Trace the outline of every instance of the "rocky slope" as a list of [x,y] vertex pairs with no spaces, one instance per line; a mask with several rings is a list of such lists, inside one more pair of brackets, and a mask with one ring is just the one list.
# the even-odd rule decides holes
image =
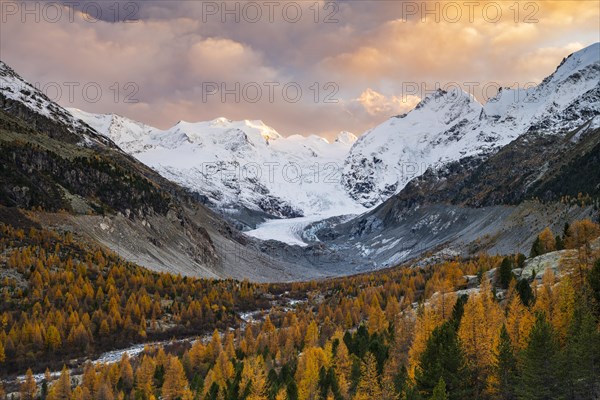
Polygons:
[[111,141],[33,88],[5,64],[0,65],[0,216],[20,215],[24,218],[2,218],[0,222],[15,223],[25,227],[34,224],[70,231],[108,247],[128,259],[155,270],[217,278],[235,277],[263,281],[283,281],[323,275],[308,262],[291,264],[282,259],[275,250],[264,249],[260,241],[247,238],[199,202],[197,196],[167,179],[121,150]]
[[589,121],[582,126],[568,133],[527,132],[486,159],[471,157],[447,164],[444,168],[430,169],[423,175],[410,181],[401,191],[371,211],[348,221],[329,220],[308,226],[303,235],[308,242],[321,242],[324,246],[372,260],[371,268],[388,266],[427,254],[442,257],[471,254],[482,251],[502,254],[516,249],[527,254],[538,233],[548,225],[556,232],[560,232],[564,223],[583,218],[600,219],[598,208],[600,201],[600,130]]

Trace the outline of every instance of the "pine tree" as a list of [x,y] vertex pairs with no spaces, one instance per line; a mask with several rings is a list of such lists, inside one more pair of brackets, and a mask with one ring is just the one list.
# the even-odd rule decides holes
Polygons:
[[509,286],[510,282],[514,277],[512,271],[513,263],[511,258],[505,257],[502,262],[499,268],[499,283],[502,288],[507,289]]
[[560,375],[558,369],[557,357],[558,353],[558,345],[552,327],[547,321],[544,313],[538,313],[530,334],[528,346],[523,352],[522,357],[522,373],[520,379],[518,390],[519,399],[534,399],[539,400],[554,399],[560,387]]
[[494,391],[498,398],[504,400],[511,400],[516,399],[515,389],[517,380],[517,360],[514,354],[512,343],[507,329],[505,325],[503,325],[500,332],[500,339],[496,351],[496,358],[494,379],[493,381]]
[[564,242],[562,236],[558,235],[555,236],[556,250],[564,250],[565,247]]
[[542,254],[543,254],[543,249],[541,241],[539,237],[540,236],[537,236],[533,243],[530,253],[530,257],[536,257]]
[[600,388],[600,380],[597,373],[600,369],[600,332],[596,329],[597,322],[590,311],[586,309],[582,302],[578,302],[568,331],[566,343],[560,355],[561,374],[565,377],[564,394],[564,398],[577,399],[583,399],[594,398]]
[[518,281],[516,288],[522,303],[528,307],[532,305],[535,299],[533,292],[527,280],[523,278]]
[[440,379],[438,383],[435,387],[432,395],[431,400],[448,400],[448,396],[445,383],[442,377],[440,377]]
[[[594,302],[594,307],[593,309],[596,316],[600,317],[600,259],[594,263],[592,268],[589,272],[587,278],[587,282],[591,290],[591,295]],[[0,344],[0,362],[2,358],[1,343]]]
[[417,388],[422,395],[427,397],[432,396],[433,390],[438,383],[440,378],[443,378],[446,384],[450,399],[455,400],[459,400],[469,396],[468,384],[465,378],[469,376],[468,370],[465,363],[463,352],[460,346],[454,324],[450,322],[445,322],[440,327],[435,328],[428,340],[424,351],[420,356],[418,368],[416,370],[415,379]]

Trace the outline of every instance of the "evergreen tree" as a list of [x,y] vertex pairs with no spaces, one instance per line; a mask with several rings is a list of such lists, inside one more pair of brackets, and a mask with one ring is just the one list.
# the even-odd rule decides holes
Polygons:
[[294,380],[291,380],[287,385],[286,389],[287,399],[290,400],[298,400],[299,396],[298,393],[298,389],[296,384]]
[[440,377],[440,379],[438,383],[435,387],[433,391],[433,396],[432,394],[431,400],[448,400],[448,396],[445,383],[442,377]]
[[440,378],[443,378],[449,394],[449,398],[458,400],[469,396],[469,392],[466,379],[469,375],[465,362],[463,353],[458,340],[456,329],[453,323],[445,322],[434,330],[427,342],[426,348],[420,357],[418,366],[416,371],[415,378],[418,391],[425,397],[429,397],[433,395],[433,390],[439,382]]
[[464,307],[467,302],[469,298],[468,295],[464,294],[457,298],[451,314],[449,322],[452,323],[456,330],[458,328],[461,320],[464,313]]
[[528,347],[523,351],[522,358],[522,372],[518,391],[519,399],[530,399],[543,400],[556,398],[557,393],[560,386],[560,375],[558,369],[558,344],[552,327],[546,319],[544,312],[536,314],[536,321],[530,333]]
[[518,253],[516,257],[517,268],[524,268],[526,257],[523,253]]
[[595,315],[600,317],[600,259],[595,262],[595,263],[591,270],[589,271],[587,279],[588,284],[591,290],[591,295],[595,304],[594,305],[594,311]]
[[514,276],[512,272],[513,262],[511,258],[505,257],[502,262],[499,268],[498,278],[498,282],[503,289],[507,289],[510,283]]
[[394,376],[394,387],[397,393],[399,393],[401,397],[408,391],[410,383],[406,366],[402,365],[399,372]]
[[564,225],[563,230],[563,242],[566,237],[567,237],[569,233],[570,225],[567,221]]
[[329,399],[332,396],[334,400],[339,400],[344,399],[340,392],[340,390],[333,366],[327,370],[322,366],[319,373],[319,398],[325,400]]
[[529,283],[526,279],[520,279],[517,283],[516,289],[523,304],[528,307],[533,304],[534,300],[535,300],[533,292]]
[[561,373],[564,377],[565,383],[562,387],[565,398],[574,399],[593,399],[600,391],[600,380],[597,375],[600,368],[600,333],[596,328],[597,322],[589,310],[585,309],[582,302],[578,302],[568,331],[566,343],[561,353]]
[[499,341],[496,352],[496,357],[494,389],[499,399],[506,400],[511,400],[516,399],[515,391],[517,380],[517,360],[514,354],[510,337],[505,325],[503,325],[501,329]]
[[543,252],[542,243],[538,235],[534,241],[530,252],[530,257],[536,257],[542,254],[543,254]]
[[556,235],[555,240],[556,246],[556,250],[564,250],[564,243],[563,239],[560,235]]

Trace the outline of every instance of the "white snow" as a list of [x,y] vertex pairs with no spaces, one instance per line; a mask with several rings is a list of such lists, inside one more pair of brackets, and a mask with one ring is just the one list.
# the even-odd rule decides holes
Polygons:
[[22,78],[6,64],[0,60],[0,94],[7,99],[19,102],[34,112],[45,117],[58,121],[68,128],[72,132],[78,132],[82,135],[79,145],[89,147],[97,144],[97,139],[89,137],[86,132],[88,130],[79,119],[74,117],[69,111],[51,100],[39,90]]
[[345,157],[356,138],[350,133],[343,131],[333,143],[315,135],[305,137],[298,135],[283,137],[275,130],[258,120],[232,121],[222,118],[206,122],[192,123],[181,121],[173,127],[164,131],[115,115],[95,115],[71,108],[72,113],[114,141],[122,148],[169,179],[207,196],[217,208],[224,209],[245,207],[266,212],[277,216],[329,214],[337,215],[343,212],[362,212],[365,208],[348,196],[341,183],[341,171]]
[[404,188],[413,177],[420,175],[430,167],[435,168],[464,157],[485,155],[495,151],[531,129],[550,133],[571,130],[589,121],[589,116],[600,113],[598,98],[600,75],[600,42],[567,57],[554,73],[537,86],[527,89],[503,89],[483,106],[462,90],[439,91],[427,97],[413,110],[405,115],[392,118],[363,134],[352,148],[346,160],[343,177],[345,185],[352,197],[366,205],[375,205]]
[[346,209],[338,208],[332,210],[328,213],[320,213],[304,217],[270,220],[258,225],[256,229],[244,233],[248,235],[263,240],[275,240],[292,245],[297,245],[303,247],[308,246],[303,237],[303,232],[306,237],[306,227],[311,224],[328,218],[342,215],[346,216],[355,215],[366,210],[358,206],[354,206]]

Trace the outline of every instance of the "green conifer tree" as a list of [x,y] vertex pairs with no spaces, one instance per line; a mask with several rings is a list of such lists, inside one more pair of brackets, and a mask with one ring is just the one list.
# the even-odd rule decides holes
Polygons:
[[518,391],[518,398],[526,400],[530,399],[541,400],[546,400],[555,399],[560,387],[560,377],[558,359],[558,344],[552,327],[546,319],[544,312],[536,314],[536,321],[530,333],[529,342],[522,355],[522,373],[520,379]]
[[510,337],[505,325],[503,325],[500,334],[500,338],[496,352],[497,362],[495,366],[495,374],[497,379],[494,385],[498,398],[504,400],[511,400],[516,399],[516,395],[515,391],[517,380],[517,360],[514,354],[513,348]]
[[463,399],[469,396],[470,393],[468,384],[469,372],[466,366],[463,353],[459,343],[455,326],[452,322],[445,322],[433,331],[419,360],[419,364],[415,375],[415,379],[418,391],[426,398],[431,397],[435,388],[439,382],[440,378],[443,378],[449,394],[449,399],[456,400]]

